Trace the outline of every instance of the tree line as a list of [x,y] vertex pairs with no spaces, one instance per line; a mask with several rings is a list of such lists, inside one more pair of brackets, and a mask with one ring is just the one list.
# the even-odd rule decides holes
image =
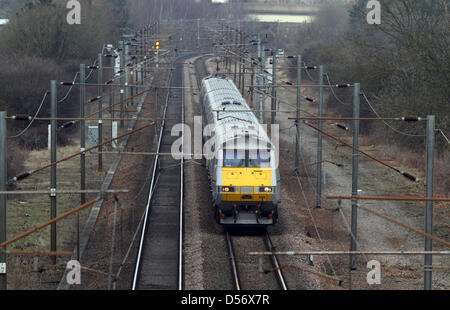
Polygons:
[[[381,116],[387,117],[436,115],[436,127],[442,130],[448,135],[450,131],[450,64],[449,49],[450,31],[448,7],[449,2],[444,0],[380,0],[381,8],[381,24],[368,25],[366,17],[369,11],[366,6],[367,1],[359,0],[350,5],[338,4],[323,6],[313,22],[299,27],[295,36],[295,42],[290,51],[300,54],[312,65],[323,64],[332,84],[360,82],[363,90],[372,107],[367,104],[363,95],[361,99],[361,115],[367,117],[376,117],[374,110]],[[425,145],[425,137],[417,137],[425,134],[425,122],[416,123],[396,122],[389,123],[394,130],[379,121],[361,123],[363,133],[380,131],[386,143],[406,146],[414,151],[423,150]],[[343,116],[352,116],[352,92],[344,90],[336,90],[337,100],[334,95],[329,97],[327,104]],[[440,135],[436,135],[437,149],[443,155],[448,154],[448,142]],[[290,72],[293,78],[295,72]]]

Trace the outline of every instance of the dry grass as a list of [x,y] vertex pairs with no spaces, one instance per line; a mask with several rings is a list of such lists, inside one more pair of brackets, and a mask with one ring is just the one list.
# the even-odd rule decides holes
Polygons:
[[[65,267],[65,263],[70,257],[58,257],[57,265],[53,267],[49,257],[25,255],[9,255],[7,259],[9,272],[8,277],[8,289],[55,289],[61,278]],[[47,221],[50,219],[50,199],[48,195],[22,195],[8,197],[7,232],[8,239],[13,237]],[[75,158],[57,165],[57,182],[59,190],[76,190],[80,188],[80,157]],[[9,153],[17,158],[22,158],[20,172],[17,168],[16,173],[32,170],[50,163],[50,152],[46,149],[27,151],[10,148]],[[75,214],[57,222],[57,251],[72,251],[75,245],[77,228]],[[8,246],[8,250],[50,250],[50,227],[46,227]],[[40,172],[36,173],[24,180],[17,183],[15,190],[48,190],[50,186],[50,168]],[[97,171],[97,156],[86,156],[86,189],[98,189],[106,173]],[[80,194],[62,194],[57,196],[57,216],[80,205]],[[78,152],[81,148],[78,133],[70,135],[70,143],[66,146],[58,147],[57,158],[61,159]],[[82,230],[90,211],[90,207],[80,212],[80,230]],[[114,159],[114,155],[104,157],[104,172],[108,169]],[[110,132],[110,122],[104,122],[104,141]],[[86,194],[86,200],[94,199],[97,194]],[[111,150],[110,146],[106,146],[103,150]],[[104,117],[109,117],[109,113],[104,112]],[[91,121],[86,123],[93,125]]]
[[[366,136],[362,138],[363,143],[377,146],[377,150],[383,159],[392,160],[401,166],[397,167],[414,174],[422,180],[425,180],[426,176],[426,151],[424,148],[423,152],[414,152],[405,147],[394,144],[387,144],[385,140],[385,134],[383,130],[370,136]],[[434,194],[437,196],[447,196],[450,188],[450,167],[448,159],[445,156],[435,155],[434,178]]]

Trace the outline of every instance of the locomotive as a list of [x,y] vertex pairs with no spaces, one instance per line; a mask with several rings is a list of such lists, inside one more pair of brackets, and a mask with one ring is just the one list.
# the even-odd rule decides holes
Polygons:
[[212,156],[206,157],[206,164],[211,180],[212,199],[215,210],[215,219],[221,225],[241,227],[245,226],[260,227],[276,224],[278,217],[278,205],[280,201],[280,176],[278,166],[278,151],[269,138],[263,125],[258,120],[231,79],[224,75],[216,74],[203,79],[201,83],[201,91],[200,95],[203,127],[204,131],[209,126],[208,132],[212,138],[213,143],[203,141],[203,146],[207,148]]

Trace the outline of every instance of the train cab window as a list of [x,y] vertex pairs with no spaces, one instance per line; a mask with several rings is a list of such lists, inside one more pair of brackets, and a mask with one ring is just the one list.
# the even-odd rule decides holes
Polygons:
[[223,157],[223,167],[245,167],[245,154],[243,151],[235,150],[224,150]]
[[223,103],[222,101],[222,106],[229,105],[232,103],[229,101],[224,101]]
[[242,105],[240,102],[236,101],[234,101],[233,104],[236,105]]
[[263,168],[266,167],[270,167],[270,150],[259,150],[255,151],[251,151],[249,152],[248,163],[248,167],[259,167]]

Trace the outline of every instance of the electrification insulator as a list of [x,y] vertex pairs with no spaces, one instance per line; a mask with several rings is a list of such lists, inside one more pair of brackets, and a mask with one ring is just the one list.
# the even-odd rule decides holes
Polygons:
[[411,122],[415,122],[420,120],[420,118],[418,117],[411,117],[408,116],[400,118],[403,120],[401,121]]
[[13,118],[11,119],[16,120],[24,121],[27,120],[31,120],[32,118],[32,117],[28,115],[19,114],[11,117]]
[[288,60],[290,58],[295,58],[295,56],[287,56]]
[[23,173],[18,175],[13,178],[13,181],[16,182],[22,180],[26,178],[32,174],[31,172],[25,172]]
[[337,123],[336,126],[344,130],[348,131],[349,129],[347,126],[340,124]]
[[286,81],[285,83],[288,85],[293,85],[293,83]]
[[60,126],[60,128],[65,129],[63,128],[67,128],[72,126],[77,122],[75,121],[69,121]]
[[307,70],[315,70],[316,68],[316,66],[305,66],[304,68]]
[[91,69],[97,69],[100,67],[98,66],[89,66],[86,68]]
[[60,82],[60,85],[65,86],[70,86],[74,85],[74,82]]
[[309,97],[304,97],[304,99],[310,102],[314,102],[314,99]]
[[95,97],[89,100],[88,102],[91,103],[96,101],[100,99],[101,97],[102,96],[98,96],[96,97]]
[[420,180],[414,176],[406,172],[402,171],[400,171],[401,174],[407,178],[415,182],[419,182]]
[[112,83],[113,81],[114,80],[110,80],[105,83],[107,85]]
[[339,88],[347,88],[352,86],[349,84],[336,84],[336,87]]

